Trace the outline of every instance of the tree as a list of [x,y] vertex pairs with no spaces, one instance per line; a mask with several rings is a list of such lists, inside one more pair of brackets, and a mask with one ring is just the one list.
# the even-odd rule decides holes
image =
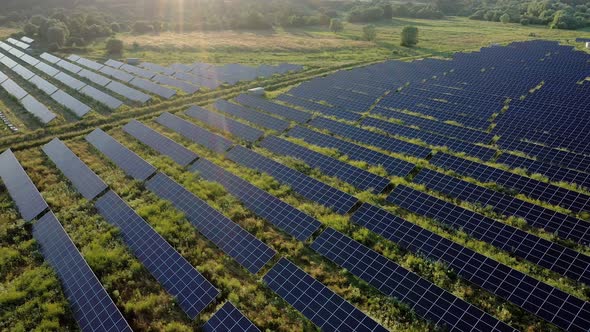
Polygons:
[[112,32],[116,33],[121,32],[121,28],[119,24],[116,22],[112,22],[110,26],[110,27],[112,31]]
[[387,20],[391,20],[393,17],[393,9],[391,4],[389,3],[382,5],[383,13],[383,18]]
[[154,31],[153,30],[153,28],[151,25],[144,21],[137,21],[133,24],[133,28],[132,29],[134,33],[139,34],[143,34]]
[[374,25],[370,24],[363,27],[363,39],[367,40],[368,41],[372,41],[376,39],[376,35],[377,35],[376,29]]
[[410,47],[416,45],[418,42],[418,28],[413,26],[406,26],[402,29],[401,36],[401,45],[403,46]]
[[67,30],[65,27],[58,25],[54,25],[56,26],[51,26],[47,31],[47,42],[50,44],[55,44],[59,47],[63,47],[65,45],[68,34]]
[[124,47],[124,45],[123,41],[119,39],[112,38],[107,41],[106,45],[106,49],[109,54],[122,54]]
[[339,19],[334,18],[330,20],[330,30],[335,33],[340,32],[344,29],[344,27],[342,21]]
[[505,13],[501,16],[500,17],[500,21],[504,24],[506,24],[510,22],[510,18],[511,19],[509,14]]
[[31,23],[27,23],[23,28],[23,30],[26,36],[30,37],[34,37],[38,32],[39,27]]

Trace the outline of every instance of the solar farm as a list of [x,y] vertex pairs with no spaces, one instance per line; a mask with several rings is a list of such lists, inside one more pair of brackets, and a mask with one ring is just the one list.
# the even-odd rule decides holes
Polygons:
[[[210,102],[175,106],[95,126],[87,130],[48,137],[38,144],[18,145],[0,154],[2,220],[9,224],[12,238],[38,246],[39,258],[26,264],[48,267],[56,298],[69,303],[62,319],[65,329],[88,331],[176,330],[231,331],[295,330],[349,331],[590,331],[590,55],[554,41],[534,40],[484,47],[474,52],[458,52],[450,58],[426,58],[409,61],[391,60],[320,75],[264,97],[242,89],[233,96]],[[45,52],[36,58],[25,53],[28,39],[1,42],[1,86],[42,123],[50,125],[68,111],[80,119],[95,111],[97,103],[111,110],[175,98],[259,78],[305,71],[298,65],[261,66],[186,64],[166,66],[150,63],[133,66],[113,59],[101,63],[73,54],[64,59]],[[40,103],[30,91],[45,93],[62,106],[58,112]],[[26,90],[12,79],[16,75],[37,88]]]

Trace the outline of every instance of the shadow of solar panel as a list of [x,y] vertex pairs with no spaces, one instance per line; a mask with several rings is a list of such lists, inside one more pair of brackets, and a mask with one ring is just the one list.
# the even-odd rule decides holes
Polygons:
[[169,99],[176,95],[176,91],[162,86],[147,80],[136,77],[128,83],[134,86],[159,96],[166,99]]
[[425,318],[434,322],[440,326],[444,326],[450,331],[502,331],[515,330],[501,321],[415,274],[409,271],[383,256],[333,229],[328,227],[314,242],[311,247],[316,251],[356,276],[370,284],[386,295],[394,297],[407,304],[419,314]]
[[142,182],[156,172],[156,168],[117,141],[99,128],[98,128],[86,136],[86,140],[94,146],[98,150],[104,154],[110,159],[119,167],[124,170],[127,175]]
[[111,80],[104,76],[95,73],[85,69],[84,69],[77,74],[82,77],[83,77],[96,84],[105,87],[109,82],[110,84]]
[[479,214],[475,213],[416,190],[405,186],[399,186],[388,196],[387,201],[410,211],[436,220],[449,226],[463,231],[473,237],[486,242],[500,249],[513,253],[517,256],[560,274],[585,283],[590,283],[590,276],[587,272],[590,268],[590,257],[516,228],[496,221]]
[[238,103],[258,109],[263,111],[269,113],[281,116],[287,119],[295,121],[300,123],[304,123],[311,119],[311,114],[301,111],[279,104],[271,102],[263,98],[251,95],[242,94],[235,98]]
[[169,113],[167,112],[160,115],[156,120],[156,122],[168,128],[181,135],[187,139],[193,142],[203,146],[215,152],[222,153],[228,150],[233,144],[231,141],[221,136],[214,134],[207,130]]
[[481,164],[461,158],[442,153],[439,153],[432,158],[430,163],[439,167],[452,170],[462,175],[472,177],[483,183],[491,182],[495,182],[508,189],[512,189],[517,192],[536,199],[560,206],[575,212],[590,211],[590,196],[536,180],[496,168]]
[[497,213],[508,216],[514,215],[524,218],[529,225],[543,229],[548,232],[558,234],[560,237],[570,239],[579,243],[586,244],[590,243],[590,224],[582,220],[562,214],[522,200],[449,176],[428,169],[424,169],[414,178],[414,182],[422,184],[431,189],[461,200],[465,201],[478,203],[482,206],[489,206]]
[[203,332],[255,332],[260,330],[233,305],[230,302],[226,302],[202,327]]
[[53,67],[44,63],[45,62],[40,62],[35,65],[35,68],[39,69],[41,71],[51,77],[53,77],[59,73],[60,71]]
[[133,120],[123,127],[123,130],[140,141],[144,144],[159,152],[160,153],[169,157],[182,166],[186,166],[199,157],[198,155],[190,150],[168,138],[141,123],[136,120]]
[[388,331],[348,302],[285,258],[281,258],[279,262],[264,276],[264,280],[270,288],[321,329],[325,331]]
[[135,101],[142,103],[145,103],[152,98],[148,95],[135,89],[129,87],[116,81],[112,81],[104,87],[108,89],[120,95],[121,95],[130,100]]
[[31,79],[35,74],[33,73],[29,70],[19,64],[13,68],[12,69],[14,72],[24,79],[27,80]]
[[513,303],[534,314],[567,330],[571,327],[580,328],[589,324],[588,316],[589,304],[547,284],[541,282],[520,272],[418,226],[374,206],[364,203],[352,216],[351,221],[356,224],[365,227],[389,240],[394,242],[409,251],[423,255],[433,260],[440,260],[446,263],[465,279]]
[[381,166],[391,175],[405,177],[415,168],[414,164],[398,159],[394,158],[382,153],[360,146],[356,144],[341,140],[334,137],[311,130],[301,126],[296,126],[287,133],[289,136],[302,139],[308,143],[318,146],[336,149],[341,153],[353,160],[363,161],[374,166]]
[[26,96],[28,95],[28,93],[12,80],[9,78],[0,84],[4,89],[4,90],[18,100],[20,100]]
[[300,195],[312,201],[317,202],[333,209],[337,212],[343,214],[349,212],[355,205],[359,201],[354,196],[327,185],[300,172],[272,160],[241,146],[236,146],[226,154],[227,158],[237,163],[262,173],[266,173],[272,176],[280,182],[287,184],[296,192]]
[[57,116],[52,112],[44,105],[38,101],[30,95],[28,95],[20,101],[22,105],[26,111],[34,115],[41,123],[46,124],[50,122]]
[[0,177],[4,183],[11,197],[15,203],[21,215],[25,221],[30,221],[48,208],[47,204],[10,149],[9,149],[0,154]]
[[39,76],[36,75],[31,78],[29,82],[33,84],[38,88],[44,92],[49,95],[53,94],[54,92],[58,90],[58,88],[44,79]]
[[75,74],[81,71],[82,69],[83,68],[67,61],[60,59],[61,60],[57,62],[54,64],[70,72]]
[[53,213],[49,212],[33,225],[33,236],[39,244],[44,257],[55,270],[61,281],[75,318],[82,331],[132,331],[122,315],[69,237]]
[[83,82],[69,75],[62,72],[59,72],[54,78],[62,83],[67,86],[75,90],[79,90],[85,86],[87,85]]
[[117,195],[113,191],[109,191],[96,202],[95,206],[100,214],[111,224],[120,229],[123,239],[135,255],[160,284],[173,296],[177,299],[179,305],[192,320],[215,299],[220,292],[206,279],[161,236]]
[[255,274],[274,257],[275,251],[238,225],[210,206],[205,202],[168,177],[161,173],[157,173],[153,178],[146,183],[146,187],[161,198],[172,202],[176,208],[183,212],[194,227],[222,250],[250,272]]
[[420,158],[424,158],[431,153],[430,149],[382,135],[366,130],[360,128],[324,118],[319,117],[312,120],[309,124],[313,127],[328,130],[333,133],[340,136],[356,141],[383,149],[383,150],[411,155]]
[[314,218],[302,212],[290,205],[273,196],[267,192],[238,177],[207,160],[201,158],[190,167],[190,171],[198,172],[200,176],[209,181],[214,181],[219,183],[230,193],[238,198],[247,208],[287,233],[301,241],[306,241],[313,233],[319,229],[321,223]]
[[77,116],[81,118],[82,117],[92,110],[91,108],[73,97],[62,90],[58,90],[58,91],[51,95],[51,98],[63,106],[71,111]]
[[62,142],[57,138],[54,139],[42,147],[42,149],[45,153],[53,162],[62,173],[71,181],[74,186],[86,199],[91,200],[93,199],[107,188],[107,185],[82,161]]
[[301,160],[311,167],[320,169],[324,174],[335,177],[343,181],[363,190],[370,190],[375,193],[383,192],[390,185],[390,180],[384,177],[379,176],[341,161],[306,148],[297,144],[281,139],[275,136],[269,136],[262,141],[260,146],[277,154],[291,156]]
[[81,93],[95,100],[112,110],[116,109],[123,105],[123,102],[97,89],[91,86],[87,85],[79,91]]
[[103,66],[99,71],[108,76],[110,76],[116,79],[124,82],[128,82],[132,80],[134,77],[133,75],[126,73],[117,69],[112,68],[107,66]]
[[259,126],[280,132],[285,130],[290,126],[289,122],[265,114],[224,100],[217,100],[214,105],[216,109],[222,112],[248,121]]
[[199,91],[199,87],[190,83],[167,76],[158,74],[153,79],[155,82],[166,85],[181,89],[183,91],[188,94],[193,94]]
[[277,100],[296,106],[304,108],[310,111],[320,113],[328,116],[332,116],[340,118],[345,120],[357,122],[361,118],[361,114],[345,111],[340,109],[317,103],[285,94],[282,94],[276,98]]
[[227,132],[248,142],[255,142],[265,134],[261,131],[219,114],[210,111],[197,106],[193,106],[184,112],[188,116],[198,120],[210,126]]

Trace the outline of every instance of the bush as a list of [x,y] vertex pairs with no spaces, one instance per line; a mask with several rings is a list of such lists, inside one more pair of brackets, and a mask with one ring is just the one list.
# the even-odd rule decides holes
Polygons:
[[363,27],[363,39],[368,41],[372,41],[376,39],[376,36],[377,34],[375,26],[371,24]]
[[144,21],[136,21],[133,25],[132,30],[134,33],[139,34],[151,33],[153,31],[153,27],[148,23]]
[[381,20],[384,16],[384,12],[383,8],[379,7],[369,7],[365,8],[361,7],[357,7],[350,12],[348,16],[348,22],[371,22]]
[[505,13],[501,16],[500,17],[500,21],[504,24],[506,24],[510,22],[510,18],[511,19],[509,14]]
[[27,23],[23,28],[23,31],[26,36],[30,37],[34,37],[38,32],[39,27],[31,23]]
[[67,30],[64,27],[60,26],[51,26],[47,31],[47,40],[49,44],[57,44],[59,48],[65,45],[68,34]]
[[418,42],[418,28],[413,26],[407,26],[402,29],[401,36],[401,45],[403,46],[410,47],[416,45]]
[[330,20],[330,31],[335,32],[333,33],[341,32],[344,28],[342,21],[339,19],[334,18]]
[[112,32],[116,33],[121,32],[121,28],[119,24],[116,22],[112,22],[114,23],[111,23],[110,27],[112,31]]
[[529,19],[525,18],[524,18],[520,20],[520,24],[526,26],[530,24],[530,23]]
[[109,54],[122,54],[124,48],[124,44],[122,40],[112,38],[107,41],[106,45],[106,49]]

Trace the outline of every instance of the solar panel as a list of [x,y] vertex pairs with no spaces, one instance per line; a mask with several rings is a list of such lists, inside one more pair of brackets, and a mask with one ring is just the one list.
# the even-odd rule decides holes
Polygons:
[[80,57],[79,56],[77,60],[75,60],[75,61],[83,66],[84,66],[93,70],[98,71],[103,67],[103,65],[94,61]]
[[199,198],[171,179],[161,173],[157,173],[153,178],[146,183],[146,187],[161,198],[172,202],[182,212],[195,228],[217,246],[253,274],[257,273],[275,256],[275,251],[262,242]]
[[0,71],[0,83],[4,82],[7,78],[8,80],[8,76],[7,76],[3,73]]
[[590,236],[589,232],[590,226],[587,222],[542,207],[468,182],[427,169],[424,169],[414,178],[414,182],[422,184],[432,190],[438,191],[452,197],[460,199],[464,201],[473,202],[485,207],[489,206],[496,212],[508,216],[512,215],[524,218],[529,225],[535,227],[543,229],[548,232],[558,234],[560,237],[570,239],[579,243],[586,244],[590,243]]
[[94,83],[103,87],[107,85],[107,84],[111,82],[111,80],[107,78],[106,77],[85,69],[84,69],[78,73],[78,75],[85,78]]
[[7,56],[3,56],[5,57],[0,58],[0,63],[1,63],[7,67],[11,69],[17,65],[17,63]]
[[508,225],[496,221],[416,190],[405,186],[399,186],[388,196],[387,201],[415,213],[434,219],[451,227],[460,229],[473,237],[486,242],[500,249],[513,253],[517,256],[560,274],[586,283],[590,282],[590,276],[586,273],[590,268],[590,257],[575,251]]
[[125,97],[126,98],[137,102],[144,103],[150,100],[151,98],[150,96],[135,89],[129,87],[120,83],[115,81],[112,81],[104,87],[116,93]]
[[143,62],[139,65],[142,67],[155,72],[161,73],[168,76],[174,74],[174,70],[163,66],[151,63],[145,62]]
[[9,193],[16,205],[21,215],[25,221],[30,221],[48,208],[47,204],[10,149],[9,149],[0,154],[0,177]]
[[311,167],[320,169],[324,174],[335,177],[343,181],[363,190],[370,190],[375,193],[380,193],[391,184],[389,179],[382,177],[333,158],[314,151],[294,143],[279,138],[275,136],[269,136],[262,141],[260,146],[277,154],[291,156],[301,160]]
[[431,153],[430,149],[375,133],[353,126],[324,118],[319,117],[312,120],[309,124],[313,127],[328,130],[335,134],[349,139],[380,148],[387,151],[406,154],[420,158],[424,158]]
[[58,90],[58,91],[51,95],[51,98],[55,100],[55,101],[71,111],[76,115],[81,118],[89,112],[91,111],[91,108],[73,97],[62,90]]
[[275,99],[277,100],[289,104],[307,109],[313,112],[319,113],[323,114],[327,116],[332,116],[346,120],[356,122],[361,118],[362,114],[347,111],[325,105],[292,96],[286,94],[282,94]]
[[300,195],[312,201],[317,202],[333,209],[337,212],[343,214],[349,212],[357,203],[358,199],[351,195],[321,182],[302,173],[263,156],[248,149],[240,146],[236,146],[227,153],[227,158],[239,164],[256,170],[262,173],[266,173],[272,176],[280,182],[287,184],[296,192]]
[[43,146],[42,149],[45,153],[53,162],[57,167],[72,183],[77,190],[88,200],[92,200],[107,188],[107,185],[82,161],[62,142],[58,138],[54,138],[53,140]]
[[281,258],[279,262],[265,275],[264,280],[270,288],[321,329],[325,331],[388,331],[348,302],[285,258]]
[[13,48],[13,47],[1,41],[0,42],[0,48],[1,48],[6,51],[8,51]]
[[319,221],[257,187],[249,182],[238,177],[220,167],[205,159],[201,158],[190,167],[190,171],[198,172],[200,176],[209,181],[214,181],[219,183],[230,193],[235,196],[249,209],[258,215],[287,233],[301,241],[306,241],[322,225]]
[[190,83],[167,76],[158,74],[151,80],[153,80],[158,83],[178,88],[188,94],[192,94],[196,93],[199,89],[199,87]]
[[50,122],[57,116],[52,112],[44,105],[30,95],[28,95],[20,101],[25,110],[30,113],[34,115],[41,123],[46,124]]
[[163,98],[168,99],[172,98],[176,93],[176,91],[162,86],[147,80],[135,77],[133,80],[129,81],[129,85],[130,84],[141,89],[157,95]]
[[229,302],[226,302],[202,327],[203,332],[255,332],[260,330],[233,305]]
[[28,95],[28,93],[12,80],[9,78],[0,84],[5,90],[8,93],[18,100],[20,100],[26,96]]
[[327,228],[315,241],[311,247],[316,251],[356,276],[370,284],[386,295],[394,297],[407,304],[420,315],[440,326],[444,326],[450,331],[466,331],[470,330],[485,331],[502,331],[513,330],[510,326],[419,276],[411,272],[369,248],[331,228]]
[[69,55],[67,58],[68,60],[76,62],[79,58],[80,60],[80,56],[73,54]]
[[285,130],[290,126],[289,122],[265,114],[224,100],[217,100],[214,105],[217,110],[235,117],[243,119],[259,126],[280,132]]
[[58,90],[58,88],[44,79],[39,76],[36,75],[31,78],[29,82],[33,84],[48,95],[50,95],[54,93],[54,92]]
[[238,103],[258,109],[263,111],[269,113],[281,116],[287,119],[295,121],[300,123],[304,123],[311,119],[311,114],[301,111],[279,104],[271,102],[263,98],[250,95],[242,94],[235,98]]
[[51,66],[44,63],[44,62],[40,62],[35,65],[35,68],[39,69],[41,71],[51,77],[53,77],[59,73],[60,73],[60,71]]
[[18,58],[19,58],[23,55],[26,54],[21,51],[15,48],[13,48],[8,51],[11,55],[12,55]]
[[124,63],[122,62],[111,59],[108,59],[105,63],[106,65],[117,69],[124,65]]
[[30,44],[34,42],[34,39],[28,38],[30,37],[23,36],[22,38],[21,36],[21,41],[25,42],[26,43]]
[[124,64],[118,68],[128,72],[147,79],[152,79],[155,75],[155,73],[150,72],[152,71],[147,70],[127,64]]
[[67,61],[59,59],[61,60],[57,62],[54,64],[70,72],[75,74],[79,72],[83,69],[82,67],[78,66]]
[[33,225],[33,236],[39,244],[42,254],[56,272],[61,281],[75,318],[82,331],[132,331],[120,312],[61,225],[52,212],[49,212]]
[[80,90],[80,94],[81,93],[97,101],[112,110],[116,109],[123,105],[123,102],[97,89],[89,85],[88,85]]
[[123,130],[140,141],[144,144],[159,152],[160,153],[169,157],[182,166],[186,166],[199,157],[198,155],[190,150],[141,123],[136,120],[133,120],[123,127]]
[[231,141],[221,136],[214,134],[209,131],[197,126],[170,113],[167,112],[160,115],[156,120],[156,122],[180,134],[187,139],[193,142],[203,146],[215,152],[222,153],[228,150],[233,144]]
[[134,78],[134,76],[124,72],[117,69],[114,69],[110,67],[106,66],[103,66],[99,71],[118,80],[125,82],[129,82],[130,81]]
[[75,90],[80,90],[87,84],[69,75],[62,72],[61,72],[57,74],[54,78],[62,83],[67,86]]
[[220,292],[206,279],[159,234],[117,195],[113,191],[109,191],[94,204],[98,211],[110,224],[119,228],[123,239],[135,255],[160,284],[178,301],[179,305],[188,316],[193,319],[214,300]]
[[197,106],[193,106],[184,112],[186,115],[198,120],[210,126],[227,132],[248,142],[255,142],[265,134],[261,131],[219,114],[207,110]]
[[34,76],[35,74],[26,68],[19,64],[12,68],[13,71],[21,77],[26,80],[28,80]]
[[40,61],[31,56],[27,54],[24,54],[19,58],[23,61],[32,66],[34,66],[38,64],[39,62]]
[[588,303],[574,297],[556,288],[511,268],[472,250],[462,246],[372,205],[364,203],[352,216],[351,221],[356,224],[365,227],[391,241],[410,251],[427,257],[435,261],[440,260],[445,263],[463,278],[487,290],[492,293],[513,303],[534,314],[567,330],[571,328],[577,329],[588,325],[588,312],[590,308]]
[[104,154],[110,159],[119,167],[124,170],[127,175],[139,181],[144,181],[156,172],[156,168],[117,141],[99,128],[98,128],[86,136],[86,140],[94,146],[98,150]]

